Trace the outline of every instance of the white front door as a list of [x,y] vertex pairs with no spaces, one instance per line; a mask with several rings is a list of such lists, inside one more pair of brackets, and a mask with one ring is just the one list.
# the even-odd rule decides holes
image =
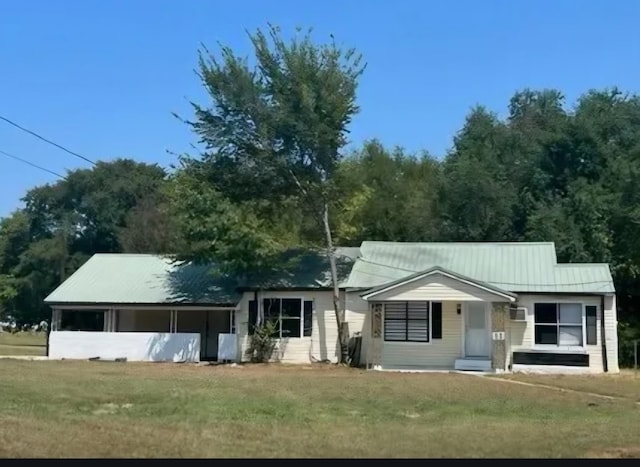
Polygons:
[[486,302],[468,302],[466,307],[465,320],[465,357],[489,357],[490,355],[488,308]]

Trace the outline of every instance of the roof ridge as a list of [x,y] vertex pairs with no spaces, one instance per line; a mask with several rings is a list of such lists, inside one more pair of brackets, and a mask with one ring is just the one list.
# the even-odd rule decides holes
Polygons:
[[414,242],[392,241],[363,240],[362,244],[368,243],[371,244],[387,244],[410,245],[516,245],[520,246],[537,245],[555,245],[555,243],[550,241],[548,242],[523,242],[515,241],[509,242],[505,241],[501,242],[462,242],[458,241],[452,242]]
[[131,257],[148,257],[165,258],[173,256],[169,254],[162,255],[164,254],[141,253],[129,253],[107,252],[101,252],[99,253],[94,253],[91,257],[98,256],[115,256],[122,257],[126,256]]

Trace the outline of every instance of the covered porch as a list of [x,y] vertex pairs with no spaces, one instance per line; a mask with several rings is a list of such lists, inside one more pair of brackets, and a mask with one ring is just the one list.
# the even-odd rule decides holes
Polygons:
[[367,368],[389,370],[451,370],[502,371],[506,370],[507,344],[506,324],[509,304],[515,300],[515,295],[439,268],[428,270],[365,292],[361,297],[369,302],[371,317],[371,332],[367,352]]
[[187,362],[210,361],[236,361],[237,345],[235,325],[235,306],[161,306],[157,305],[141,306],[69,306],[59,305],[52,307],[52,323],[48,346],[49,357],[55,359],[125,359],[131,361],[182,361]]

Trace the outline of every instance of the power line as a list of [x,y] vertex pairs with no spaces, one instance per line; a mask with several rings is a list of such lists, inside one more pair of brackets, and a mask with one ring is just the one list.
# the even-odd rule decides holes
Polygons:
[[90,163],[93,165],[97,164],[95,162],[83,156],[60,145],[28,129],[23,127],[7,118],[0,115],[0,119],[19,129],[32,135],[39,139],[48,143],[72,155]]
[[40,166],[31,162],[27,160],[6,152],[2,150],[0,150],[0,154],[4,155],[15,160],[17,160],[33,167],[49,173],[54,175],[66,181],[66,177],[60,174],[53,171]]

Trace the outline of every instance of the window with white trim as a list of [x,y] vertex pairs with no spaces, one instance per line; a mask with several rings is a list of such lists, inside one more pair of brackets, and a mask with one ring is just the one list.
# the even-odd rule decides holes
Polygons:
[[276,330],[272,336],[276,338],[289,337],[301,338],[301,336],[306,337],[310,337],[313,333],[314,301],[301,298],[265,298],[262,303],[263,305],[263,321],[259,321],[257,301],[250,300],[248,304],[248,334],[253,335],[257,325],[269,321],[273,322],[276,326]]
[[584,332],[583,305],[580,303],[535,303],[534,308],[534,320],[535,334],[534,341],[536,345],[552,345],[574,347],[582,347],[584,342]]
[[271,320],[276,324],[276,332],[274,337],[280,338],[287,337],[301,337],[302,333],[302,316],[303,308],[302,299],[298,298],[265,298],[263,301],[263,309],[265,322]]

